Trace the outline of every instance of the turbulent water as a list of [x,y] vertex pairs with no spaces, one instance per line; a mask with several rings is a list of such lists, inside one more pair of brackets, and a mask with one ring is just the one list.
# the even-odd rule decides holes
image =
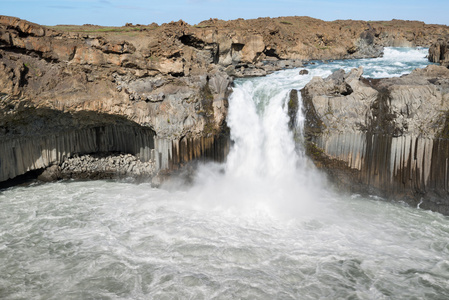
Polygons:
[[300,88],[314,76],[325,76],[340,68],[348,69],[361,65],[365,67],[365,76],[376,77],[397,76],[426,65],[426,49],[403,49],[387,48],[383,58],[352,61],[339,61],[309,65],[310,75],[300,76],[297,70],[287,70],[265,77],[238,81],[230,100],[228,123],[235,143],[225,164],[206,164],[198,169],[193,184],[186,186],[175,180],[162,189],[153,189],[150,185],[121,181],[62,182],[13,188],[0,192],[0,299],[445,299],[449,298],[449,219],[439,214],[375,198],[336,194],[308,160],[288,129],[285,103],[290,89]]

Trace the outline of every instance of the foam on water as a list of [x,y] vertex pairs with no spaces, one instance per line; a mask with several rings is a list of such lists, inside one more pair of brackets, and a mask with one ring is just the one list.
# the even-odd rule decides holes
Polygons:
[[[230,103],[228,120],[234,144],[226,164],[206,164],[198,169],[193,185],[179,189],[153,189],[150,185],[111,181],[65,182],[14,188],[0,192],[0,298],[9,299],[347,299],[444,299],[449,297],[449,219],[439,214],[385,202],[380,199],[337,195],[329,189],[323,176],[316,171],[301,151],[296,151],[292,134],[287,127],[286,103],[290,88],[300,88],[314,76],[327,76],[335,69],[355,67],[356,61],[336,62],[325,64],[310,65],[310,75],[300,76],[297,70],[287,70],[264,77],[237,81]],[[383,72],[402,73],[402,68],[413,64],[403,56],[415,59],[415,65],[425,64],[421,56],[422,50],[387,49],[384,58],[360,61],[368,75]]]
[[383,57],[372,59],[349,60],[341,61],[332,61],[327,63],[307,66],[307,68],[313,72],[306,76],[310,78],[313,76],[327,76],[339,69],[343,69],[347,72],[353,68],[362,66],[364,69],[364,76],[373,78],[392,77],[397,77],[409,73],[416,68],[423,68],[429,64],[427,58],[428,48],[417,48],[412,50],[409,48],[385,48]]
[[283,222],[269,218],[237,214],[227,211],[196,209],[184,204],[192,195],[185,191],[170,192],[152,188],[147,184],[136,185],[127,183],[101,181],[87,182],[56,183],[26,188],[15,188],[0,195],[2,228],[0,254],[0,296],[7,299],[78,299],[82,298],[129,299],[165,299],[169,298],[218,299],[253,298],[261,299],[338,298],[386,299],[391,298],[443,298],[448,296],[449,219],[438,214],[398,205],[358,197],[334,199],[330,210],[319,218]]

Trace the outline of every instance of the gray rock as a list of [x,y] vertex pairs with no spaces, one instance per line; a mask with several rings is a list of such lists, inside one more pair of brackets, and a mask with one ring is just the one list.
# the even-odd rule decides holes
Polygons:
[[338,71],[325,79],[316,77],[301,90],[306,115],[305,130],[307,151],[317,164],[328,172],[337,184],[346,190],[361,193],[375,193],[384,197],[396,200],[403,200],[413,205],[422,202],[420,207],[437,211],[449,215],[449,195],[446,190],[449,185],[449,168],[445,167],[448,159],[449,145],[449,72],[447,68],[431,65],[424,69],[417,69],[407,76],[377,80],[362,78],[363,69],[354,69],[348,73]]
[[59,166],[55,165],[54,165],[47,168],[38,176],[38,180],[42,181],[47,182],[55,181],[62,178],[61,172],[61,168]]
[[[90,155],[84,155],[79,158],[81,159],[73,158],[66,159],[61,165],[59,178],[88,179],[125,178],[125,177],[142,178],[150,178],[156,174],[158,170],[154,161],[143,162],[135,156],[131,154],[110,154],[104,153],[95,155],[108,155],[105,157],[98,157]],[[74,168],[73,164],[78,164]],[[108,164],[104,165],[107,160]]]
[[444,66],[449,68],[449,36],[445,37],[447,38],[440,38],[436,43],[432,44],[430,48],[429,49],[429,55],[428,57],[429,61],[436,63],[440,63],[440,65]]

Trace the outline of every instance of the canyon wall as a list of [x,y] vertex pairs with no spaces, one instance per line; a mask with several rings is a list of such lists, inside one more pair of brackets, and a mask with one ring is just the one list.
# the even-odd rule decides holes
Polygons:
[[341,70],[324,79],[316,77],[301,90],[306,118],[305,131],[307,152],[319,167],[325,169],[336,184],[344,189],[355,193],[372,194],[399,201],[405,201],[416,206],[449,215],[449,69],[442,66],[431,65],[426,68],[414,70],[411,74],[398,78],[376,79],[367,79],[362,76],[363,68],[355,69],[347,73]]
[[0,149],[0,182],[30,171],[59,165],[72,156],[100,152],[124,152],[150,164],[154,171],[175,169],[194,159],[203,158],[223,160],[229,148],[229,131],[226,125],[227,103],[234,77],[265,75],[279,69],[302,66],[303,61],[371,57],[382,55],[382,46],[428,46],[440,36],[449,32],[446,26],[394,20],[387,22],[341,21],[327,22],[306,17],[266,18],[226,21],[212,19],[193,26],[181,21],[166,24],[134,25],[112,28],[91,25],[46,27],[13,17],[0,16]]
[[74,155],[102,152],[121,152],[133,154],[140,160],[151,162],[155,174],[158,170],[175,169],[189,161],[200,157],[223,160],[228,147],[227,128],[225,124],[227,97],[232,79],[224,72],[205,63],[201,72],[187,76],[172,75],[173,67],[163,63],[161,59],[152,65],[152,60],[141,62],[141,56],[132,45],[124,41],[116,43],[106,42],[102,37],[72,37],[14,18],[0,17],[0,24],[0,88],[0,182],[34,170],[60,164]]

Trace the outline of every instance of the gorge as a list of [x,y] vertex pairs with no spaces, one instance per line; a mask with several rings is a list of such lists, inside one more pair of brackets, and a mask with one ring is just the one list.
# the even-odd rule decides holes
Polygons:
[[[48,180],[64,177],[101,178],[99,173],[88,174],[81,165],[75,170],[59,170],[57,166],[74,156],[96,153],[101,156],[109,152],[130,154],[145,164],[122,174],[137,176],[142,173],[154,176],[162,170],[174,170],[193,159],[206,157],[222,162],[229,150],[229,132],[226,122],[228,102],[233,78],[265,75],[280,69],[298,67],[311,60],[348,59],[380,56],[384,46],[428,46],[449,31],[447,27],[407,21],[394,20],[387,22],[341,21],[327,22],[306,17],[265,18],[228,21],[212,19],[193,26],[181,21],[160,25],[131,25],[120,28],[103,28],[95,25],[45,27],[12,17],[0,16],[0,90],[1,107],[0,132],[2,139],[0,165],[0,182],[12,180],[30,172],[35,176],[50,167],[40,178]],[[126,136],[130,129],[135,136]]]
[[[10,186],[30,177],[46,181],[73,178],[90,179],[125,178],[152,178],[153,184],[158,185],[171,173],[193,160],[208,159],[224,162],[231,145],[230,133],[226,121],[233,80],[239,77],[262,76],[281,69],[302,67],[309,62],[336,59],[359,59],[381,56],[385,46],[431,46],[428,59],[445,66],[448,52],[444,36],[448,34],[448,27],[415,22],[394,20],[387,22],[343,21],[327,22],[305,17],[225,21],[211,19],[194,26],[181,21],[160,25],[131,25],[121,28],[103,28],[91,25],[45,27],[12,17],[0,16],[1,41],[0,52],[0,109],[2,116],[0,120],[0,185]],[[323,83],[314,79],[302,92],[301,100],[306,101],[306,121],[307,153],[342,189],[365,194],[375,194],[448,214],[447,195],[447,171],[440,162],[447,158],[445,144],[445,104],[447,96],[447,72],[435,68],[414,72],[406,79],[377,82],[362,78],[362,70],[347,75],[339,73]],[[370,153],[385,153],[386,156],[373,157]],[[420,105],[434,101],[425,108]],[[378,121],[368,121],[378,116]]]
[[[449,243],[448,218],[440,214],[399,203],[388,202],[374,196],[364,197],[358,194],[342,194],[332,189],[332,185],[305,154],[301,141],[296,142],[288,113],[291,91],[303,88],[314,76],[326,77],[342,67],[348,74],[355,64],[363,66],[365,76],[385,75],[396,76],[428,63],[425,58],[426,49],[387,48],[383,58],[325,63],[308,64],[309,74],[300,75],[297,69],[284,70],[264,77],[236,79],[230,96],[227,122],[233,143],[225,163],[201,163],[188,183],[181,177],[171,177],[159,188],[153,188],[149,182],[137,183],[129,180],[63,181],[10,188],[0,192],[0,257],[5,263],[0,265],[0,295],[12,299],[28,298],[69,299],[89,298],[126,299],[152,298],[157,299],[186,297],[195,299],[274,298],[293,299],[306,298],[444,298],[449,296],[447,281]],[[300,112],[293,127],[299,132],[306,121]],[[408,64],[395,65],[391,63],[400,57]],[[298,112],[302,111],[302,102],[298,102]]]
[[[212,19],[193,26],[180,21],[167,24],[131,25],[120,28],[105,28],[92,25],[45,27],[12,17],[0,16],[0,182],[14,186],[0,191],[0,298],[77,299],[179,299],[276,299],[328,299],[449,298],[448,279],[449,232],[447,196],[447,111],[449,84],[444,38],[449,27],[397,20],[385,22],[344,21],[327,22],[305,17],[225,21]],[[41,179],[20,186],[18,175]]]

